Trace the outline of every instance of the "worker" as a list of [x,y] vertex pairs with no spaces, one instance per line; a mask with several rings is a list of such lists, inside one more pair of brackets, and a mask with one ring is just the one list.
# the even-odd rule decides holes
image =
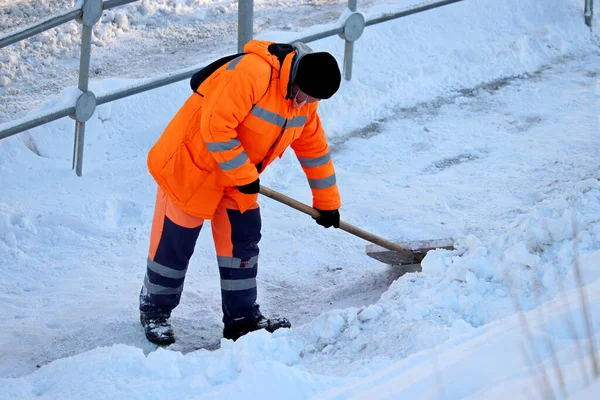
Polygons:
[[190,259],[204,221],[210,220],[220,274],[224,338],[234,340],[249,332],[264,329],[270,332],[292,326],[287,318],[268,318],[262,315],[258,305],[256,281],[261,230],[261,218],[257,199],[260,188],[260,174],[291,145],[307,178],[313,196],[313,206],[321,215],[315,222],[325,227],[339,227],[341,203],[334,169],[324,131],[317,111],[318,101],[331,98],[339,88],[342,76],[335,58],[329,52],[316,52],[303,43],[286,44],[254,40],[244,46],[244,52],[217,60],[194,75],[191,80],[193,92],[168,125],[148,154],[148,167],[158,186],[151,231],[146,273],[140,295],[140,319],[148,340],[159,345],[168,345],[176,340],[170,320],[172,310],[179,304]]

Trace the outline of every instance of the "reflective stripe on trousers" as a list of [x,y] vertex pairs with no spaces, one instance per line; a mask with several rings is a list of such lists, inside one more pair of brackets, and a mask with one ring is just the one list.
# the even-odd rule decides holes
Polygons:
[[[140,297],[140,311],[148,317],[169,317],[173,309],[179,304],[189,261],[193,253],[196,242],[204,221],[180,210],[159,187],[152,227],[146,274]],[[225,196],[218,207],[211,225],[221,280],[222,307],[224,316],[222,320],[226,323],[235,320],[260,317],[259,307],[256,303],[257,293],[256,282],[261,224],[260,211],[257,203],[243,214],[237,209],[237,203],[229,197]]]

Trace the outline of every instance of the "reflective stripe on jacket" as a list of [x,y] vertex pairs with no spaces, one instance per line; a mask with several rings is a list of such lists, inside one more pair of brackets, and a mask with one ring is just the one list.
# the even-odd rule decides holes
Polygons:
[[235,200],[242,213],[255,203],[258,195],[244,195],[234,187],[252,183],[264,169],[291,145],[307,177],[313,196],[313,207],[325,210],[339,209],[340,201],[334,170],[325,136],[317,111],[317,103],[308,104],[298,109],[294,108],[291,98],[291,84],[299,59],[311,49],[302,44],[292,45],[253,40],[244,47],[244,54],[225,64],[209,76],[189,98],[174,117],[148,155],[148,169],[159,185],[180,208],[192,215],[202,218],[211,219],[225,191]]

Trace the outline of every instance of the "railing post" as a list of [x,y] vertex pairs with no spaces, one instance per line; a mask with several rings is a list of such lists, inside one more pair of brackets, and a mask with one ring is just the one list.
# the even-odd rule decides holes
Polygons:
[[238,51],[239,53],[243,52],[244,45],[253,39],[253,0],[238,0]]
[[339,35],[345,40],[345,44],[343,72],[344,78],[349,81],[352,76],[352,68],[354,47],[354,43],[363,33],[365,25],[365,19],[363,15],[357,12],[357,0],[348,0],[348,7],[351,13],[345,22],[343,34]]
[[74,139],[73,162],[72,168],[75,169],[78,176],[82,176],[82,169],[85,133],[85,122],[90,119],[95,110],[96,104],[96,99],[93,93],[88,90],[91,52],[92,26],[99,21],[101,16],[103,7],[102,0],[84,0],[83,4],[81,17],[76,20],[82,24],[82,33],[78,87],[82,92],[76,103],[75,112],[71,117],[76,120]]
[[[348,41],[346,38],[345,42],[344,57],[344,72],[343,74],[345,79],[349,81],[352,75],[352,69],[354,46],[354,42]],[[348,0],[348,8],[353,12],[357,12],[357,0]]]
[[585,0],[585,9],[584,14],[585,18],[585,22],[588,27],[592,28],[593,12],[593,0]]

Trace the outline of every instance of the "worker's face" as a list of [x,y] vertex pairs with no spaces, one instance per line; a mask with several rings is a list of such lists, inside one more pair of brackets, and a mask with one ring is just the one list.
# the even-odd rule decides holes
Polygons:
[[293,103],[295,108],[299,108],[306,104],[314,103],[319,101],[320,99],[310,96],[305,93],[296,85],[295,87],[296,91],[294,96],[293,99]]

